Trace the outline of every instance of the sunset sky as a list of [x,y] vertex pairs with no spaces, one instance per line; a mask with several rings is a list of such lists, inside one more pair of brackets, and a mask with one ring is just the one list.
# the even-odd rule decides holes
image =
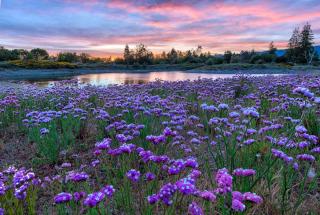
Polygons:
[[278,47],[285,47],[294,27],[303,25],[308,21],[312,26],[317,45],[320,43],[320,0],[267,0],[263,1],[247,0],[230,1],[216,0],[182,0],[176,1],[156,0],[136,1],[114,0],[0,0],[0,45],[9,48],[23,48],[30,49],[36,47],[44,48],[53,53],[60,51],[68,51],[87,52],[96,56],[121,55],[126,43],[133,47],[138,43],[144,43],[154,52],[168,51],[172,46],[183,51],[202,45],[205,51],[210,51],[214,53],[220,53],[226,50],[238,51],[244,49],[253,49],[260,50],[267,49],[269,42],[273,40]]

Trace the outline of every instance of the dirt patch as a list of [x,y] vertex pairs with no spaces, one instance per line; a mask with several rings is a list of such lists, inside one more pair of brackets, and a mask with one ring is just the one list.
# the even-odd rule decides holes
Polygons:
[[35,147],[31,144],[29,144],[25,136],[17,135],[17,134],[18,133],[13,130],[15,129],[9,129],[12,130],[10,133],[8,132],[0,134],[0,165],[1,169],[9,165],[14,165],[18,167],[19,167],[23,166],[27,168],[31,168],[31,164],[32,158],[35,152]]

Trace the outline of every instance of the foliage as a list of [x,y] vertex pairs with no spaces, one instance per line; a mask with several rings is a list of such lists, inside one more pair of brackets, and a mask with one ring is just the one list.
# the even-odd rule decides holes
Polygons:
[[303,26],[303,28],[301,32],[300,33],[299,28],[295,28],[289,41],[288,45],[288,49],[286,53],[286,55],[289,61],[293,63],[312,64],[313,61],[317,61],[318,57],[315,48],[313,47],[314,41],[314,36],[311,27],[312,26],[308,23]]
[[49,57],[49,55],[47,51],[43,49],[37,48],[36,49],[32,49],[30,52],[30,53],[32,57],[32,59],[37,60],[47,60]]
[[64,68],[68,68],[72,69],[77,68],[77,65],[71,63],[65,62],[57,62],[46,60],[17,60],[13,61],[10,61],[9,63],[10,65],[22,68],[31,69],[53,69]]

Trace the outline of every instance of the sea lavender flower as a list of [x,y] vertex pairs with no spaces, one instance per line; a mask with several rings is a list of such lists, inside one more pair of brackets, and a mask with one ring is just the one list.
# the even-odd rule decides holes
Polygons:
[[149,204],[154,204],[158,201],[159,201],[160,198],[159,197],[157,194],[153,194],[153,195],[147,197],[147,202],[148,200]]
[[5,210],[2,208],[0,208],[0,215],[4,215],[5,214]]
[[122,145],[119,147],[119,150],[123,153],[130,153],[134,151],[136,147],[136,145],[132,144],[126,144],[126,143]]
[[230,112],[229,115],[230,118],[236,118],[240,117],[240,114],[238,112],[232,111],[234,112]]
[[256,133],[257,131],[257,130],[250,128],[248,128],[247,131],[247,135],[252,135]]
[[241,192],[237,191],[233,191],[232,194],[232,199],[236,199],[240,201],[241,202],[245,201],[244,200],[243,194]]
[[212,141],[211,140],[210,145],[214,146],[218,143],[216,141]]
[[320,154],[320,147],[316,147],[317,148],[314,148],[310,151],[314,153]]
[[129,135],[127,136],[126,136],[123,134],[118,134],[117,133],[116,138],[120,143],[124,143],[129,141],[133,139],[133,137]]
[[311,145],[311,143],[307,141],[303,141],[299,143],[298,142],[298,147],[301,149],[306,148]]
[[167,205],[171,205],[173,203],[171,199],[171,198],[176,191],[177,190],[177,186],[170,183],[163,185],[159,191],[158,196],[162,201],[164,203]]
[[303,161],[307,161],[311,162],[315,161],[315,157],[313,155],[305,154],[300,154],[295,157],[299,160]]
[[85,204],[83,205],[90,207],[94,207],[98,205],[105,197],[105,194],[102,192],[94,192],[96,193],[89,194],[86,198],[83,203]]
[[110,148],[111,140],[110,138],[106,138],[102,140],[102,141],[95,144],[95,147],[100,150],[105,150]]
[[199,165],[198,164],[197,160],[194,158],[189,158],[185,161],[184,165],[185,167],[198,168]]
[[163,132],[164,135],[167,136],[172,136],[173,137],[177,135],[177,132],[172,130],[171,128],[167,127],[166,127]]
[[232,199],[232,204],[231,208],[235,211],[238,212],[242,212],[244,211],[246,207],[242,202],[237,199]]
[[205,191],[200,192],[198,195],[200,197],[205,200],[213,202],[216,200],[216,196],[213,192],[205,190]]
[[314,99],[314,103],[319,104],[320,104],[320,97],[315,97]]
[[302,134],[307,132],[307,130],[304,126],[300,125],[298,126],[296,126],[295,129],[297,133]]
[[246,140],[242,143],[245,145],[250,145],[254,143],[256,141],[253,139],[250,139]]
[[0,180],[0,196],[4,195],[6,191],[6,187],[3,181]]
[[57,194],[54,198],[54,202],[57,204],[64,203],[68,202],[72,200],[72,194],[65,192],[64,192]]
[[71,163],[62,163],[61,166],[61,168],[68,168],[72,166]]
[[151,181],[155,179],[156,177],[153,173],[149,172],[148,171],[145,175],[145,177],[147,181]]
[[17,172],[18,171],[14,166],[9,166],[5,171],[4,169],[3,173],[8,174],[13,174]]
[[244,200],[250,201],[254,203],[258,204],[262,203],[263,199],[261,197],[254,193],[248,192],[246,192],[243,194]]
[[188,214],[193,215],[204,215],[203,209],[195,202],[193,202],[189,205],[188,210]]
[[256,171],[252,169],[246,169],[238,168],[233,171],[233,175],[238,176],[244,176],[244,177],[248,176],[252,176],[256,174]]
[[294,170],[296,170],[297,171],[299,167],[299,164],[296,162],[294,162],[293,165]]
[[223,110],[228,110],[229,109],[229,105],[227,104],[222,103],[218,105],[218,109]]
[[243,114],[246,116],[250,116],[256,118],[258,118],[260,115],[258,111],[253,107],[251,107],[243,109]]
[[155,136],[153,135],[148,135],[146,138],[147,141],[151,142],[155,145],[157,145],[161,143],[165,142],[166,138],[166,136],[164,135]]
[[287,155],[283,152],[279,150],[275,149],[271,149],[272,154],[276,157],[281,159],[287,163],[285,164],[289,164],[289,163],[293,162],[293,158]]
[[193,169],[189,175],[190,178],[192,178],[196,179],[200,177],[201,175],[201,171],[197,170],[198,169]]
[[195,185],[193,184],[191,180],[187,178],[184,178],[176,182],[177,189],[184,195],[190,195],[195,193],[196,189]]
[[227,169],[225,168],[221,169],[219,169],[216,175],[215,179],[218,186],[219,187],[215,190],[219,193],[224,195],[225,194],[232,191],[232,179],[233,179],[231,175],[229,174]]
[[69,179],[74,182],[78,182],[85,181],[89,178],[89,175],[87,173],[83,172],[69,172],[69,173],[66,178],[67,178],[68,181]]
[[50,131],[46,128],[41,128],[40,130],[40,134],[43,135],[50,133],[48,132]]
[[310,92],[311,91],[307,88],[303,87],[298,87],[294,89],[293,92],[295,93],[299,93],[309,98],[310,98],[314,97],[314,93]]
[[97,160],[92,161],[91,164],[92,167],[95,167],[100,164],[100,160],[97,159]]
[[130,169],[132,170],[129,170],[126,174],[127,177],[133,182],[138,182],[141,174],[140,171],[134,169]]
[[97,149],[95,150],[94,150],[93,154],[96,156],[98,156],[102,153],[101,150]]
[[109,185],[105,186],[105,187],[101,189],[101,193],[102,192],[109,198],[111,198],[115,192],[115,190],[113,186],[112,185]]
[[74,201],[78,202],[79,201],[85,197],[86,195],[86,193],[82,191],[80,192],[75,192],[73,195],[73,197]]

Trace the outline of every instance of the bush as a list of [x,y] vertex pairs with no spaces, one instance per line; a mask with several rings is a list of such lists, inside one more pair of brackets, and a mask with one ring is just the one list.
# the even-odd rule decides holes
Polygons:
[[277,56],[275,60],[276,63],[287,63],[288,60],[286,56],[284,55],[282,56]]
[[10,64],[17,67],[29,69],[53,69],[64,68],[68,68],[72,69],[77,68],[77,65],[69,63],[70,62],[56,62],[45,60],[38,61],[34,60],[22,61],[24,60],[17,60],[13,61],[10,61],[9,64]]
[[262,60],[266,63],[270,63],[274,61],[275,55],[266,53],[267,54],[264,54],[260,55]]
[[252,64],[254,64],[258,61],[261,60],[261,56],[259,55],[253,55],[250,60],[251,65]]
[[214,64],[214,60],[211,58],[210,58],[205,62],[207,66],[208,65],[213,65]]
[[224,63],[224,59],[221,57],[217,57],[213,58],[213,60],[214,64],[218,65],[219,64],[223,64]]

